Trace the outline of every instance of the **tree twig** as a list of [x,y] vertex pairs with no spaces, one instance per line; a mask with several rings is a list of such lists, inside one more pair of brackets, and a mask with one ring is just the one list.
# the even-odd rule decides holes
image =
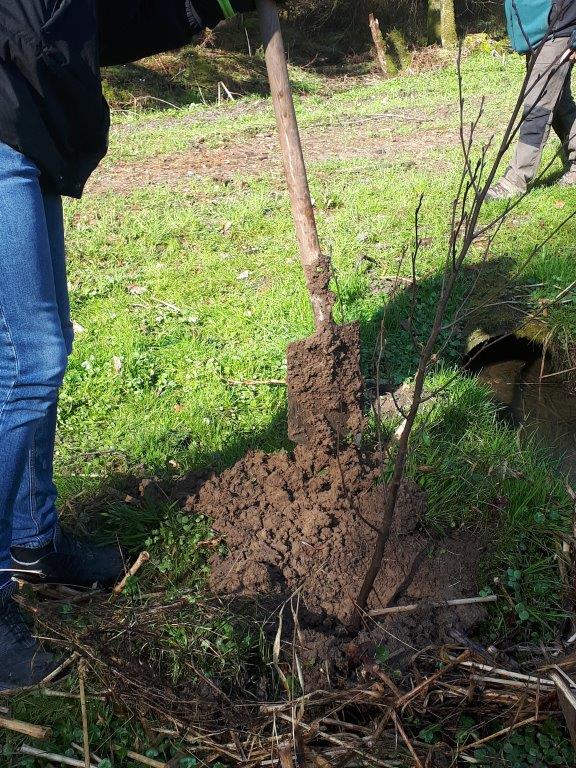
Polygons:
[[124,590],[130,578],[132,578],[141,568],[144,564],[150,560],[149,552],[143,551],[121,581],[116,586],[113,591],[117,595],[121,594]]
[[6,729],[15,732],[41,740],[47,740],[51,734],[51,729],[10,718],[0,717],[0,728]]
[[544,720],[548,719],[549,715],[537,715],[521,721],[499,731],[484,738],[461,747],[460,752],[466,752],[472,749],[476,749],[483,745],[510,734],[511,732],[520,728],[540,722]]
[[85,762],[85,768],[90,768],[90,749],[88,727],[88,720],[86,700],[85,689],[85,664],[84,660],[81,660],[78,666],[79,684],[79,688],[81,708],[83,739],[84,758]]
[[414,612],[425,607],[440,608],[467,606],[471,605],[492,603],[498,600],[498,595],[490,595],[485,597],[480,597],[460,599],[454,599],[442,601],[430,602],[423,601],[419,603],[373,610],[368,612],[369,617],[379,617],[404,613]]

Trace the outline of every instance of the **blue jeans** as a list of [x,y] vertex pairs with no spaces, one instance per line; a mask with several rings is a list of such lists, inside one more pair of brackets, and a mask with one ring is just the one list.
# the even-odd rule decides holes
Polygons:
[[[37,166],[20,153],[0,142],[0,511],[0,569],[10,568],[10,546],[34,548],[43,546],[53,540],[57,526],[56,491],[53,480],[53,462],[58,392],[62,383],[73,340],[67,285],[64,245],[64,231],[61,198],[42,192]],[[10,574],[0,571],[0,590],[10,584]]]

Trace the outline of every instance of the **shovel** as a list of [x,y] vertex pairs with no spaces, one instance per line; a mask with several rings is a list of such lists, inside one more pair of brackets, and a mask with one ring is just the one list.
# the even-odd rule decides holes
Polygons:
[[307,339],[290,344],[288,350],[288,431],[290,439],[294,442],[332,450],[349,438],[360,438],[363,426],[363,381],[360,366],[360,332],[358,324],[338,325],[333,320],[334,295],[329,286],[332,270],[330,260],[321,250],[294,105],[277,7],[273,0],[257,0],[264,43],[269,81],[279,132],[282,155],[302,264],[310,297],[315,323],[315,334]]

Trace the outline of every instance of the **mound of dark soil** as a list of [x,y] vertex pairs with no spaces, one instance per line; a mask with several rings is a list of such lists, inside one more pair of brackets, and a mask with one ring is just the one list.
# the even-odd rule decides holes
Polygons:
[[[300,655],[308,668],[315,668],[313,685],[325,684],[330,667],[344,673],[352,658],[383,645],[397,658],[428,645],[453,639],[455,631],[467,632],[483,615],[480,608],[438,609],[425,607],[417,612],[368,621],[361,635],[353,637],[345,629],[373,552],[377,526],[381,524],[387,490],[379,481],[379,472],[375,462],[355,447],[347,447],[338,455],[307,446],[297,446],[293,454],[252,452],[233,467],[204,484],[198,494],[188,499],[188,508],[213,519],[215,530],[227,544],[228,554],[213,557],[211,585],[215,593],[258,598],[272,598],[278,606],[297,592],[300,609]],[[372,609],[421,601],[434,602],[477,595],[476,573],[481,550],[476,536],[460,533],[443,540],[432,540],[422,529],[426,497],[412,482],[406,482],[402,489],[383,565],[368,608]]]
[[212,560],[211,587],[218,594],[263,600],[279,609],[295,596],[298,606],[296,621],[287,621],[307,670],[315,669],[312,686],[332,681],[332,671],[346,675],[350,665],[364,665],[368,656],[384,644],[394,657],[409,656],[417,649],[450,639],[458,629],[465,632],[481,617],[481,609],[433,609],[432,603],[477,595],[476,572],[481,551],[476,537],[462,534],[443,541],[433,540],[424,531],[425,497],[415,484],[406,482],[402,485],[382,565],[368,607],[369,611],[414,602],[425,604],[415,613],[398,613],[382,619],[367,615],[362,632],[350,633],[356,601],[373,555],[378,530],[383,526],[388,489],[381,481],[381,472],[375,458],[356,447],[363,427],[359,329],[355,324],[341,327],[330,326],[306,340],[290,346],[288,357],[289,424],[291,436],[298,444],[293,453],[249,453],[233,467],[194,490],[185,504],[189,510],[212,519],[214,529],[227,545],[226,554],[216,554]]

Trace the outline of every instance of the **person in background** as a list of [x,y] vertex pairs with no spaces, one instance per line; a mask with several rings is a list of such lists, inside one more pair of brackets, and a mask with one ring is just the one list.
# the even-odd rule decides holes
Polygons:
[[206,27],[213,27],[235,13],[254,10],[254,0],[0,0],[0,563],[0,690],[35,685],[57,668],[59,661],[35,639],[13,599],[15,587],[11,577],[84,587],[97,583],[108,588],[125,572],[122,554],[118,547],[99,547],[78,539],[58,525],[53,468],[58,393],[72,348],[73,331],[67,287],[61,195],[80,197],[87,180],[107,151],[110,113],[102,93],[100,66],[125,63],[187,44]]
[[510,40],[514,50],[525,55],[530,72],[525,92],[523,119],[520,126],[518,143],[510,164],[503,176],[487,193],[487,199],[510,199],[525,193],[537,174],[543,151],[552,127],[562,142],[566,171],[558,183],[564,186],[576,186],[576,106],[571,90],[571,76],[575,53],[570,48],[572,34],[576,28],[576,0],[506,0],[505,7]]

